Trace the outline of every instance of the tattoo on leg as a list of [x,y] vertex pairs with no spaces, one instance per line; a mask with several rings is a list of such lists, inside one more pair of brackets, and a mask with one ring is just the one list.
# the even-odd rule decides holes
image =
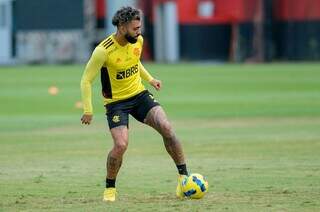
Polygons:
[[172,158],[176,164],[184,164],[185,162],[184,156],[181,143],[180,142],[174,134],[173,135],[172,137],[166,137],[168,138],[163,137],[164,144],[165,146],[167,151]]
[[107,162],[107,172],[108,178],[113,179],[115,179],[122,164],[122,158],[118,159],[120,158],[116,158],[112,156],[111,155],[111,151],[108,155]]
[[159,106],[152,108],[149,112],[145,121],[145,123],[157,130],[162,136],[166,150],[175,162],[177,164],[184,164],[185,162],[184,156],[181,143],[180,142],[174,133],[172,129],[171,125],[167,119],[166,115],[162,108]]
[[[117,126],[119,127],[112,128],[110,131],[115,145],[108,155],[106,164],[107,172],[107,178],[111,179],[115,179],[116,178],[122,163],[122,158],[128,141],[128,130],[127,126]],[[116,148],[116,144],[118,139],[123,139],[125,143],[125,147],[121,146],[121,148]]]
[[161,124],[165,122],[168,122],[166,116],[166,115],[163,110],[160,106],[155,106],[157,107],[152,108],[147,115],[145,122],[147,124],[155,129],[162,135],[164,134],[163,129],[162,127],[161,129]]

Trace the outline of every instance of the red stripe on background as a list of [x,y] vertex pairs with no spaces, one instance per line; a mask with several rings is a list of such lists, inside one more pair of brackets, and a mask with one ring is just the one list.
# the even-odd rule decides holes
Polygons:
[[[214,4],[215,9],[213,17],[205,18],[198,16],[198,3],[201,1],[211,1],[209,0],[176,0],[177,4],[179,21],[180,24],[221,24],[234,22],[238,23],[245,22],[252,22],[257,17],[258,7],[260,0],[211,0]],[[276,20],[320,20],[320,0],[275,0],[273,4],[273,10]],[[153,5],[165,2],[169,0],[153,0],[152,3]]]
[[274,14],[277,20],[286,20],[284,21],[291,20],[319,20],[320,18],[320,1],[318,0],[276,0],[274,4]]
[[105,4],[105,0],[95,0],[96,12],[96,17],[99,18],[104,18],[105,16],[105,8],[106,10]]
[[180,24],[200,24],[202,23],[207,24],[214,23],[212,24],[219,23],[242,22],[250,21],[254,19],[255,9],[258,3],[258,0],[216,0],[212,1],[214,4],[214,16],[209,18],[203,18],[198,15],[198,3],[202,0],[178,0],[179,20]]

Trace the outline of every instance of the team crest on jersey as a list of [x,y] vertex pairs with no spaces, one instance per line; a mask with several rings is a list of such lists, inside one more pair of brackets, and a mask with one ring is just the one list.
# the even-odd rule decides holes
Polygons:
[[116,115],[114,116],[113,116],[112,120],[115,124],[116,123],[120,122],[120,116]]
[[119,59],[118,57],[116,60],[116,63],[120,63],[121,61],[120,57]]
[[138,57],[139,57],[140,53],[140,49],[138,48],[134,48],[133,50],[133,54]]

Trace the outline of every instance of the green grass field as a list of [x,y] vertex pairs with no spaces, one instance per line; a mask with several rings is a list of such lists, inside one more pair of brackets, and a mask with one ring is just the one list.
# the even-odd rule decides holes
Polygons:
[[[97,78],[94,88],[94,122],[89,126],[80,125],[81,110],[75,108],[75,102],[80,100],[79,83],[84,66],[34,66],[0,67],[0,211],[213,211],[320,211],[320,64],[302,63],[298,64],[238,65],[198,64],[165,65],[145,64],[149,71],[163,81],[163,89],[159,92],[150,89],[166,110],[178,135],[182,141],[187,158],[189,171],[203,174],[209,182],[210,188],[209,192],[202,200],[179,200],[175,198],[175,192],[177,173],[176,168],[166,152],[159,134],[131,118],[130,127],[129,145],[117,183],[119,196],[117,202],[110,204],[102,203],[102,194],[104,187],[106,153],[112,147],[112,141],[106,125],[100,94],[100,84]],[[55,96],[50,96],[47,88],[52,85],[56,85],[60,92]]]

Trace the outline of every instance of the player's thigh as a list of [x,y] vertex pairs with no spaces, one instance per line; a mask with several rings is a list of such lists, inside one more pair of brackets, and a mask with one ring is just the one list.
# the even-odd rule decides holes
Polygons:
[[122,126],[126,126],[128,129],[129,121],[129,112],[120,105],[115,105],[117,106],[107,106],[107,111],[106,113],[108,125],[110,130],[116,127]]
[[169,130],[171,129],[171,125],[163,108],[159,105],[150,109],[150,110],[147,114],[146,119],[145,117],[144,123],[152,127],[158,131],[161,132],[164,130]]
[[122,125],[110,129],[111,134],[115,145],[118,146],[123,147],[121,148],[126,148],[128,144],[128,130],[127,126]]
[[106,106],[107,112],[106,114],[110,131],[114,142],[114,146],[118,148],[120,150],[125,150],[128,144],[128,132],[129,112],[125,103],[118,103],[120,104],[108,105]]

